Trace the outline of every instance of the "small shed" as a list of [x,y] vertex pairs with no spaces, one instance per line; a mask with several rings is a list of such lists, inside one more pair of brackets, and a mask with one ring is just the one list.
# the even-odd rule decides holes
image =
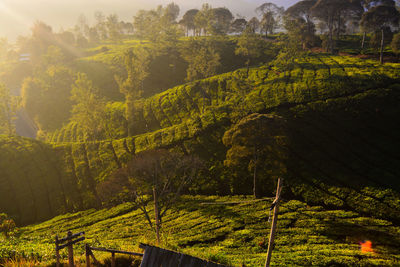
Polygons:
[[227,266],[208,261],[187,255],[180,253],[160,248],[144,244],[140,244],[140,248],[144,249],[144,255],[140,267],[227,267]]

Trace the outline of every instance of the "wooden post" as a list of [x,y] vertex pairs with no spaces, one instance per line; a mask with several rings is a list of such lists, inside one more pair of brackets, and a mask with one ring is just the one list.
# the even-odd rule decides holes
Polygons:
[[363,52],[365,45],[366,33],[364,30],[363,35],[361,48]]
[[157,245],[160,245],[160,231],[159,214],[158,205],[156,189],[157,188],[153,187],[153,191],[154,205],[155,219],[156,225],[156,229]]
[[87,243],[85,246],[85,248],[86,262],[86,266],[89,267],[91,266],[90,259],[90,247]]
[[272,251],[274,247],[274,242],[276,230],[278,215],[279,209],[280,193],[281,195],[282,185],[283,179],[279,178],[278,180],[278,184],[277,188],[276,197],[274,202],[275,204],[274,208],[272,224],[270,234],[268,247],[267,254],[267,258],[265,263],[265,267],[269,267],[271,259]]
[[[69,267],[74,267],[74,262],[73,249],[73,245],[71,244],[69,245],[68,246],[68,255],[69,263]],[[68,242],[71,242],[72,238],[71,239],[72,234],[71,230],[70,232],[69,230],[67,235],[69,238]]]
[[384,43],[384,30],[385,29],[381,28],[381,39],[380,54],[380,64],[381,64],[385,63],[383,61]]
[[59,267],[60,267],[60,255],[58,247],[58,239],[59,241],[58,236],[57,234],[55,241],[56,245],[56,266]]
[[115,253],[112,253],[111,266],[111,267],[115,267],[116,265],[115,257]]

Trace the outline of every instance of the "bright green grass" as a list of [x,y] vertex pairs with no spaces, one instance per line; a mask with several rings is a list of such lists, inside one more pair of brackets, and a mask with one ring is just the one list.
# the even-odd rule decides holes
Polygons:
[[[365,217],[353,212],[338,210],[328,210],[318,206],[311,207],[299,201],[284,201],[280,211],[277,239],[272,261],[273,266],[325,266],[329,265],[360,266],[394,266],[400,264],[400,249],[398,248],[400,228],[388,221]],[[262,244],[269,235],[268,210],[271,200],[224,205],[202,205],[202,203],[252,200],[248,197],[186,197],[169,212],[163,220],[162,246],[196,256],[237,266],[244,262],[247,266],[262,266],[266,255],[266,247]],[[135,251],[140,251],[137,246],[141,242],[154,244],[154,234],[150,229],[140,211],[134,209],[132,204],[126,203],[111,209],[82,211],[74,214],[62,215],[43,223],[22,228],[20,237],[0,243],[0,256],[4,257],[11,253],[36,258],[47,264],[54,261],[54,239],[56,234],[63,236],[69,230],[74,232],[86,231],[86,243],[97,246]],[[371,239],[375,253],[361,253],[359,242]],[[83,255],[82,244],[76,247],[77,258]],[[66,257],[65,251],[61,256]],[[103,256],[97,253],[98,258]]]

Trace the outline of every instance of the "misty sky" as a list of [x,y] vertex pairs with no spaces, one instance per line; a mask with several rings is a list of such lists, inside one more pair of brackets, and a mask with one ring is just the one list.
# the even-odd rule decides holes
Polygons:
[[29,29],[35,20],[40,20],[52,26],[54,31],[58,31],[62,28],[67,29],[76,24],[77,19],[80,14],[86,15],[90,23],[94,22],[93,15],[95,11],[101,11],[105,14],[116,13],[122,20],[131,22],[134,14],[140,9],[150,9],[155,7],[160,4],[165,5],[171,2],[177,3],[181,8],[181,16],[187,10],[191,8],[200,8],[203,3],[209,3],[214,7],[228,7],[234,15],[238,14],[248,17],[255,15],[254,10],[256,7],[265,2],[273,2],[281,6],[287,7],[299,0],[199,0],[116,0],[0,0],[0,37],[7,37],[12,41],[19,35],[26,35],[30,33]]

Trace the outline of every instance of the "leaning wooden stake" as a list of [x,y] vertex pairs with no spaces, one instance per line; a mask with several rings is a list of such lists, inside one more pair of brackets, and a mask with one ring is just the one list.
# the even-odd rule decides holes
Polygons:
[[274,242],[276,230],[278,215],[279,209],[279,205],[280,197],[282,189],[282,184],[283,180],[284,179],[280,178],[278,180],[278,184],[277,188],[276,197],[273,203],[274,208],[272,224],[270,234],[268,247],[267,254],[267,258],[265,263],[265,267],[269,267],[271,259],[272,251],[274,247]]

